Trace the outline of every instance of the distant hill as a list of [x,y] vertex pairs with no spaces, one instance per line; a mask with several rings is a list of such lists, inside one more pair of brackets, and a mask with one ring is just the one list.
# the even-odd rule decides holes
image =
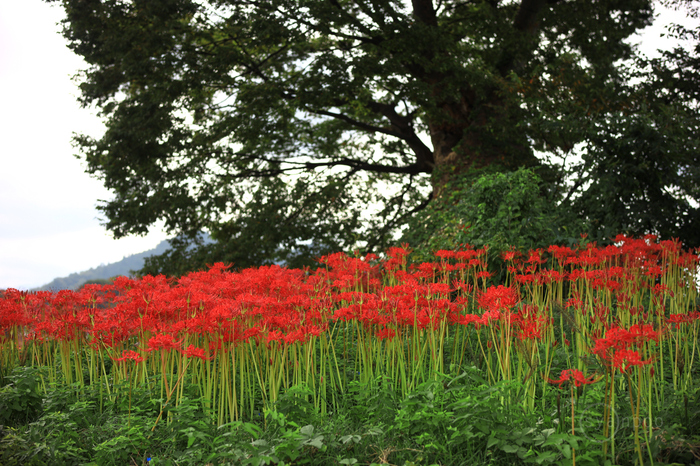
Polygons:
[[123,258],[121,261],[105,265],[101,265],[82,272],[73,273],[65,277],[56,278],[49,283],[38,288],[33,289],[32,291],[56,291],[66,289],[76,290],[87,281],[91,280],[108,279],[116,276],[129,275],[131,270],[138,270],[143,267],[145,258],[150,256],[164,253],[168,248],[168,243],[165,239],[153,249]]

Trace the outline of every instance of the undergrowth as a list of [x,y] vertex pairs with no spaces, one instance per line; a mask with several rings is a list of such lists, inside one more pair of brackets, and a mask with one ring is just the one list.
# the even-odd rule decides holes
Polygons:
[[[42,369],[17,367],[0,390],[0,464],[8,466],[41,465],[347,465],[452,465],[573,464],[573,450],[576,465],[635,464],[632,426],[622,411],[618,416],[617,438],[620,442],[615,460],[604,460],[595,409],[604,397],[599,387],[587,386],[575,394],[577,431],[571,435],[567,392],[552,394],[539,412],[525,412],[518,403],[509,403],[522,389],[519,382],[487,383],[480,369],[472,368],[456,376],[440,376],[419,386],[403,400],[397,395],[390,380],[376,380],[366,385],[355,381],[340,399],[340,410],[321,416],[312,404],[312,390],[300,384],[283,393],[274,408],[256,413],[257,419],[219,425],[207,413],[205,400],[193,398],[194,391],[184,394],[179,406],[165,406],[169,423],[153,423],[161,404],[143,389],[134,389],[130,402],[125,396],[101,406],[98,389],[79,392],[69,385],[52,385],[44,398],[37,394]],[[700,464],[700,412],[699,387],[696,383],[691,394],[676,394],[688,403],[671,403],[656,421],[655,435],[647,444],[658,464]],[[688,406],[681,413],[675,406]]]

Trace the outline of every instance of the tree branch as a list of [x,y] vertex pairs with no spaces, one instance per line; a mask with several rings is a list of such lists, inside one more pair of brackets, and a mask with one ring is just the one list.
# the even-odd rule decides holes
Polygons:
[[369,171],[377,173],[411,174],[430,173],[426,168],[417,163],[406,166],[394,166],[370,163],[353,159],[343,158],[338,160],[326,162],[309,162],[305,163],[305,169],[313,169],[321,167],[347,166],[357,170]]
[[355,120],[341,113],[337,113],[324,110],[306,109],[308,112],[320,115],[328,116],[345,122],[351,125],[369,132],[373,133],[377,132],[396,137],[400,139],[404,139],[400,133],[389,129],[372,125]]
[[412,125],[414,118],[410,114],[405,116],[399,114],[393,105],[376,102],[370,102],[367,106],[371,110],[384,116],[390,121],[392,126],[402,139],[406,142],[416,155],[419,164],[428,166],[432,170],[435,164],[432,150],[422,142],[415,132]]
[[289,172],[300,171],[309,171],[319,168],[328,168],[338,166],[344,166],[349,167],[356,172],[361,170],[379,173],[407,174],[412,175],[425,173],[428,174],[432,171],[426,167],[417,163],[405,166],[394,166],[371,163],[355,159],[344,158],[323,162],[303,162],[274,160],[260,156],[251,156],[241,155],[246,158],[272,164],[284,163],[297,166],[285,168],[253,169],[244,170],[235,174],[228,173],[224,174],[214,173],[209,174],[219,177],[240,178],[258,178],[274,176]]
[[522,0],[513,22],[513,28],[518,34],[513,38],[511,43],[505,47],[503,54],[497,65],[497,69],[503,77],[513,68],[519,55],[521,55],[528,42],[527,36],[534,36],[539,25],[538,18],[540,13],[547,3],[547,0]]

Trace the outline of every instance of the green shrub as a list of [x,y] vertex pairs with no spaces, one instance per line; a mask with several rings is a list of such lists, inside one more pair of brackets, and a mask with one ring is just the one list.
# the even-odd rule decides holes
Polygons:
[[21,425],[31,422],[37,418],[42,408],[42,397],[39,393],[39,386],[41,382],[41,376],[39,368],[19,366],[14,368],[12,372],[8,377],[10,383],[0,389],[0,425],[15,426]]
[[497,279],[504,266],[499,254],[512,248],[525,252],[530,249],[546,248],[550,245],[563,245],[572,246],[586,229],[585,224],[569,212],[557,206],[558,196],[550,191],[533,169],[522,168],[511,172],[472,172],[448,183],[445,187],[442,195],[413,217],[401,241],[409,244],[414,251],[410,258],[415,262],[434,261],[433,253],[438,250],[454,250],[463,244],[469,244],[478,248],[489,246],[489,262],[493,264]]

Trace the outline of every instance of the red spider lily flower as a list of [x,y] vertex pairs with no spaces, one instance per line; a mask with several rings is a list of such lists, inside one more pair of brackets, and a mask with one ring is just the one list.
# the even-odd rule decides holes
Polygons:
[[629,241],[633,239],[623,234],[619,234],[613,239],[614,243],[624,243]]
[[580,310],[583,308],[584,302],[579,299],[573,298],[569,298],[565,304],[565,308],[573,307],[575,309]]
[[556,270],[544,270],[540,272],[540,276],[543,282],[546,283],[556,282],[559,283],[563,282],[566,277],[566,273],[562,273]]
[[576,369],[566,369],[561,372],[560,378],[556,380],[548,379],[548,382],[552,384],[557,384],[560,389],[564,383],[569,384],[573,383],[577,388],[583,385],[592,384],[602,379],[600,377],[596,379],[594,376],[586,377],[580,370]]
[[533,339],[540,339],[542,335],[542,331],[547,327],[547,319],[543,316],[532,315],[520,322],[521,328],[518,337],[520,340]]
[[116,362],[123,362],[129,360],[135,361],[137,363],[144,361],[144,359],[141,354],[135,351],[128,350],[124,350],[122,354],[122,357],[118,358],[111,358]]
[[661,266],[655,265],[651,265],[653,266],[648,266],[648,269],[644,271],[644,275],[647,276],[653,277],[660,276],[663,274],[663,270]]
[[387,340],[391,341],[395,336],[397,332],[393,329],[387,328],[382,328],[375,333],[375,336],[380,340]]
[[700,259],[699,255],[688,252],[680,255],[674,262],[675,265],[691,270],[695,269]]
[[518,274],[514,277],[519,284],[523,284],[536,282],[539,274],[534,273],[536,274],[526,273],[528,274]]
[[598,266],[602,259],[599,253],[599,250],[595,249],[587,249],[580,254],[577,259],[578,264],[582,266]]
[[456,253],[455,251],[445,250],[438,250],[434,255],[439,258],[444,260],[451,259],[456,257]]
[[642,360],[639,352],[625,349],[617,350],[613,356],[613,366],[617,368],[622,372],[626,372],[627,369],[632,366],[641,366],[651,364],[652,360],[651,358],[647,360]]
[[629,330],[616,326],[608,329],[604,338],[596,340],[593,352],[603,357],[607,357],[608,350],[614,349],[618,350],[627,348],[634,344],[640,345],[649,340],[658,341],[659,336],[658,332],[654,331],[652,326],[647,324],[640,325],[635,323]]
[[363,258],[361,259],[366,262],[370,262],[377,261],[378,257],[376,254],[370,253]]
[[659,332],[653,330],[653,326],[648,324],[635,324],[630,327],[629,332],[632,338],[639,344],[651,340],[658,342],[659,338]]
[[302,343],[308,341],[308,335],[303,328],[297,328],[290,332],[284,336],[284,341],[288,346],[297,342],[301,342]]
[[459,261],[463,263],[471,261],[472,259],[476,257],[477,253],[472,249],[466,249],[468,250],[464,250],[456,252],[455,256]]
[[681,324],[686,324],[690,322],[689,315],[687,314],[670,314],[666,320],[666,323],[675,328],[678,329],[680,328]]
[[646,244],[651,244],[655,242],[658,238],[658,235],[650,234],[646,234],[643,239],[648,243]]
[[570,248],[560,246],[552,245],[548,247],[548,252],[554,256],[559,262],[563,264],[569,256],[570,257],[575,256],[576,253]]
[[602,280],[602,285],[606,290],[614,292],[617,292],[621,290],[623,285],[619,282],[615,280]]
[[478,303],[480,308],[487,310],[497,310],[513,308],[519,301],[518,291],[513,288],[500,285],[490,287],[478,297]]
[[160,334],[150,338],[148,342],[148,347],[147,351],[149,352],[160,349],[163,349],[167,351],[174,349],[180,349],[180,345],[182,344],[182,340],[178,341],[175,341],[172,335],[166,334]]
[[454,280],[452,283],[453,288],[456,290],[460,290],[464,292],[469,293],[473,290],[473,285],[459,280]]
[[541,255],[543,251],[542,249],[536,249],[534,250],[529,250],[528,253],[528,258],[526,262],[534,265],[535,264],[541,264],[547,261],[541,257]]
[[514,250],[509,250],[511,251],[505,251],[501,253],[501,255],[504,261],[512,261],[520,254],[518,251]]
[[400,248],[398,247],[391,247],[387,252],[387,256],[390,258],[384,263],[384,267],[388,270],[391,271],[395,270],[406,263],[406,258],[412,251],[408,248],[408,244],[402,244]]
[[478,329],[481,324],[481,319],[483,318],[479,315],[475,314],[465,314],[467,315],[462,315],[458,317],[457,323],[461,325],[470,325],[468,324],[473,323],[478,326],[477,327]]
[[658,296],[662,295],[666,293],[670,295],[671,298],[673,298],[674,294],[672,290],[667,286],[663,284],[655,284],[653,288],[650,290],[652,291],[654,295]]
[[450,285],[443,283],[432,283],[428,285],[428,295],[436,296],[439,295],[450,295]]
[[184,350],[179,351],[185,356],[189,358],[190,357],[194,357],[198,358],[202,360],[210,360],[213,358],[207,356],[205,349],[196,347],[194,345],[190,345]]
[[251,337],[252,338],[256,339],[256,342],[260,337],[261,333],[261,329],[258,327],[252,327],[245,330],[242,338],[244,341],[248,341]]

